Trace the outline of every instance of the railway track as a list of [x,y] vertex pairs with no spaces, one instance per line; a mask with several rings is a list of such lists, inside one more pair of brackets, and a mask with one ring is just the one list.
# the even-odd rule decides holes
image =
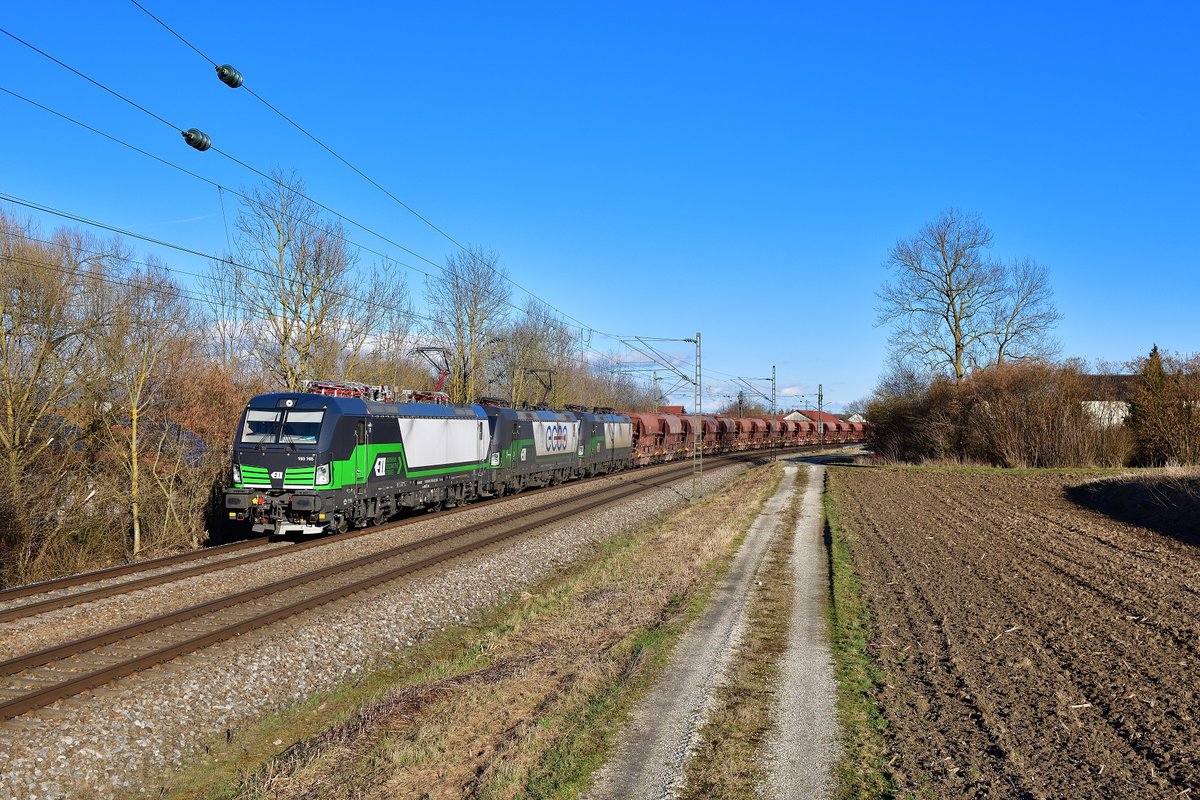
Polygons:
[[[523,492],[519,495],[491,499],[431,514],[423,514],[380,525],[289,545],[254,539],[102,569],[0,591],[0,623],[28,618],[35,615],[239,566],[258,562],[332,544],[478,508],[488,503],[503,503],[519,498],[526,498],[560,488],[548,487]],[[707,463],[747,457],[746,452],[706,458]],[[646,469],[636,473],[654,475],[654,470],[670,468],[671,463]],[[797,452],[795,447],[783,451],[752,451],[763,456],[776,452]],[[45,595],[42,599],[19,603],[14,601]],[[133,576],[156,570],[164,571],[138,578]],[[104,581],[104,585],[82,588]],[[65,592],[76,587],[79,591]]]
[[[520,498],[529,498],[561,487],[547,487],[440,511],[435,514],[423,514],[376,526],[292,544],[270,543],[263,539],[254,539],[75,575],[0,591],[0,623],[26,618],[51,611],[239,566],[258,562],[386,531],[479,508],[489,503],[501,504]],[[5,606],[7,602],[89,585],[97,582],[128,577],[157,569],[167,569],[165,572],[22,603],[15,603]],[[192,564],[202,559],[206,563]]]
[[[662,468],[656,474],[627,473],[625,480],[530,509],[510,513],[295,576],[22,655],[0,663],[0,719],[10,719],[190,653],[334,601],[416,573],[465,554],[485,549],[519,535],[675,481],[693,472],[690,461]],[[770,454],[759,451],[711,459],[715,461],[756,459]],[[217,563],[217,568],[240,559],[241,555]],[[133,582],[115,588],[132,592]],[[296,552],[296,547],[283,547],[280,552]],[[320,544],[317,540],[300,546]]]

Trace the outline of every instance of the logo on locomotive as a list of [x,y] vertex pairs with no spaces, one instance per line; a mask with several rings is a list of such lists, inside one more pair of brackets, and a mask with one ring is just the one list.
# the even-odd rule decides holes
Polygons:
[[533,429],[537,455],[541,456],[556,455],[573,452],[577,448],[578,436],[578,423],[563,421],[534,421]]
[[548,452],[561,452],[566,450],[568,445],[568,440],[567,427],[562,424],[552,424],[545,427],[545,446]]

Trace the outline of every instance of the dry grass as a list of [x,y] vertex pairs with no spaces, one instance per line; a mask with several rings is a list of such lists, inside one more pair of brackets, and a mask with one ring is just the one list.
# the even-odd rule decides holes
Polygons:
[[[409,656],[408,664],[366,681],[388,686],[385,690],[350,690],[358,705],[337,696],[315,700],[292,716],[298,727],[288,736],[288,715],[239,736],[240,750],[250,752],[266,736],[297,743],[262,763],[206,766],[206,781],[181,781],[176,796],[290,798],[455,797],[576,797],[613,743],[621,720],[649,684],[686,626],[701,609],[755,515],[778,484],[782,469],[778,468],[747,471],[723,490],[644,529],[606,544],[595,557],[523,595],[476,626],[459,628]],[[311,714],[317,702],[354,708],[314,733]]]
[[[679,796],[687,800],[757,798],[765,777],[765,745],[771,729],[775,687],[779,677],[779,662],[786,648],[792,609],[794,578],[790,565],[795,528],[803,495],[797,490],[779,521],[781,527],[756,577],[756,587],[747,607],[747,629],[727,670],[724,682],[715,692],[706,722],[700,731],[700,744],[685,768],[685,785]],[[803,471],[797,485],[802,487],[804,479]]]

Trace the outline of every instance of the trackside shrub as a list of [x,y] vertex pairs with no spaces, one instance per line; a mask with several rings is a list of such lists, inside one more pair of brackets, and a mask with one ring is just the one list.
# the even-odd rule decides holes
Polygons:
[[1037,363],[1021,364],[1007,363],[976,372],[959,384],[936,378],[927,387],[892,396],[878,396],[869,404],[868,415],[875,427],[877,451],[884,459],[909,462],[952,461],[1017,467],[1121,466],[1131,452],[1131,438],[1124,426],[1104,426],[1085,410],[1086,391],[1082,374],[1072,366]]

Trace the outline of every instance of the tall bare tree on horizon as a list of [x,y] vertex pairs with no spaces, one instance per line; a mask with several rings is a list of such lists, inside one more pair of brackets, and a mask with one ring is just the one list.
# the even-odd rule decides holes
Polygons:
[[473,247],[450,255],[441,274],[426,281],[425,293],[428,308],[434,320],[432,333],[450,352],[450,375],[446,390],[454,403],[472,402],[480,393],[480,387],[486,386],[487,349],[506,322],[508,314],[510,290],[495,252]]
[[353,377],[364,368],[364,354],[371,350],[378,334],[395,319],[389,310],[406,306],[406,290],[403,280],[377,267],[369,272],[358,268],[359,252],[347,241],[341,223],[326,218],[316,204],[305,196],[304,184],[296,174],[275,170],[263,186],[244,192],[248,198],[237,219],[235,249],[228,259],[211,263],[207,283],[217,354],[228,360],[250,358],[269,383],[283,388],[296,389],[304,379],[325,376]]
[[949,208],[911,238],[899,240],[889,252],[885,265],[893,276],[876,294],[881,302],[876,324],[892,326],[889,341],[894,361],[918,365],[929,373],[950,372],[960,384],[970,370],[1013,359],[1050,357],[1057,349],[1050,333],[1060,316],[1053,305],[1046,269],[1031,259],[1020,259],[1007,266],[987,257],[994,235],[978,215]]

